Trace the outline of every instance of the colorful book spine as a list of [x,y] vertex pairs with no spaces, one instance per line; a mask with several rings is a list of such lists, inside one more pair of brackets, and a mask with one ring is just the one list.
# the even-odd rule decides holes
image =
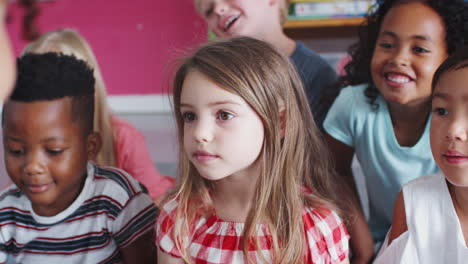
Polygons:
[[315,1],[311,2],[301,2],[293,3],[290,8],[292,16],[298,18],[311,18],[344,17],[353,17],[366,15],[368,11],[372,4],[372,1],[364,0],[342,1],[323,1],[323,0],[319,2]]

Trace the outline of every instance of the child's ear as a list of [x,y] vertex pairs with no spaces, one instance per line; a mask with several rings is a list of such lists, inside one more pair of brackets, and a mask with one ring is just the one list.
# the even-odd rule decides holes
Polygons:
[[87,152],[88,160],[93,160],[94,162],[101,148],[102,143],[100,134],[97,132],[91,132],[87,137]]

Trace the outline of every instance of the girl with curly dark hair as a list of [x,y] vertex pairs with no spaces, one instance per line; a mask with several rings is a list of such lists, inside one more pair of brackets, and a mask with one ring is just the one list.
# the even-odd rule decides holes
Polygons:
[[369,202],[369,219],[367,224],[363,214],[356,193],[349,194],[349,198],[354,202],[354,218],[349,227],[353,254],[352,263],[367,263],[373,257],[375,241],[376,248],[382,242],[391,224],[394,201],[402,185],[411,180],[424,175],[434,173],[439,170],[432,157],[429,142],[430,101],[432,76],[439,65],[459,47],[468,42],[468,8],[463,0],[380,0],[367,17],[367,22],[360,28],[359,42],[350,48],[351,61],[345,66],[346,75],[340,81],[341,87],[350,86],[343,89],[330,110],[324,123],[327,142],[334,156],[337,170],[346,184],[355,188],[355,184],[351,171],[351,161],[355,153],[365,174]]

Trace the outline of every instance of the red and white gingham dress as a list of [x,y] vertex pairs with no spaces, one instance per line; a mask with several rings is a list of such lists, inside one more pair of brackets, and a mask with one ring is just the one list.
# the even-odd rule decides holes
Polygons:
[[[242,233],[244,224],[224,221],[214,215],[210,217],[200,217],[195,224],[191,239],[189,245],[189,251],[193,262],[202,264],[247,263],[242,246]],[[325,210],[303,209],[303,216],[304,227],[306,234],[306,240],[309,250],[305,258],[304,263],[326,264],[333,263],[339,263],[347,258],[349,253],[348,240],[349,242],[349,236],[343,222],[336,213],[330,210]],[[156,244],[160,249],[163,252],[177,258],[182,256],[175,246],[171,230],[174,224],[175,209],[179,206],[177,201],[173,200],[164,205],[158,218],[157,225],[157,235]],[[262,253],[269,261],[271,258],[271,250],[272,246],[270,233],[265,225],[258,224],[258,235]],[[258,263],[264,263],[256,250],[253,246],[249,252],[251,259]]]

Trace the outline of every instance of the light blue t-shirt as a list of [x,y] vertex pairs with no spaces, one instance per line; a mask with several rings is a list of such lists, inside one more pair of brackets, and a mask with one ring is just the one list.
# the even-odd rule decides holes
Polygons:
[[367,85],[359,85],[344,88],[330,109],[324,122],[324,129],[331,136],[349,146],[354,148],[365,177],[369,199],[369,225],[375,242],[382,242],[391,224],[392,220],[394,203],[402,185],[420,176],[437,173],[439,170],[432,156],[429,138],[430,117],[428,120],[423,134],[417,143],[411,147],[403,147],[399,145],[395,136],[387,104],[380,94],[374,103],[378,105],[377,109],[373,108],[364,94]]

